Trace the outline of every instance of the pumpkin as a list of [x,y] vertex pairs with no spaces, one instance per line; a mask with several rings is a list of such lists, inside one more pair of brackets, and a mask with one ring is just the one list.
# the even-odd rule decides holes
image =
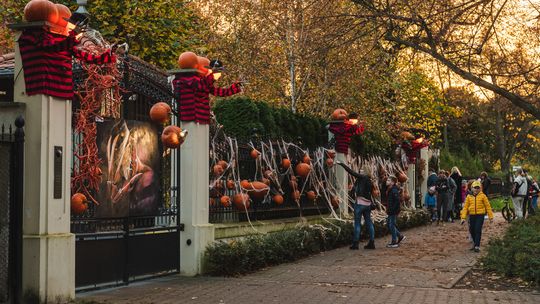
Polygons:
[[235,188],[235,184],[233,180],[229,179],[226,183],[227,189],[231,190]]
[[306,178],[310,172],[311,168],[310,165],[309,165],[305,163],[300,163],[296,166],[296,170],[295,170],[297,175],[303,178]]
[[306,153],[303,157],[302,162],[306,164],[310,164],[311,163],[311,159],[309,155],[307,154]]
[[249,209],[250,205],[250,199],[248,195],[244,193],[240,193],[233,196],[233,203],[236,208],[240,210],[242,210]]
[[307,192],[306,195],[308,199],[308,200],[312,201],[316,201],[315,200],[317,196],[315,192],[316,191],[311,190]]
[[331,119],[334,120],[343,120],[347,119],[348,115],[348,114],[344,109],[338,108],[339,109],[335,109],[331,116]]
[[242,180],[240,183],[241,188],[246,189],[250,188],[250,182],[247,180]]
[[333,158],[331,159],[335,158],[336,154],[336,151],[334,150],[327,150],[326,153],[328,158]]
[[209,59],[204,57],[198,56],[197,70],[198,70],[200,76],[207,76],[210,72],[208,68],[210,65],[210,61]]
[[72,14],[69,8],[66,6],[62,4],[55,4],[56,7],[58,11],[58,21],[55,23],[59,26],[64,28],[67,26],[68,22],[69,21],[65,20],[70,18]]
[[281,166],[285,169],[286,169],[290,168],[291,164],[291,161],[287,158],[283,158],[281,164]]
[[279,194],[277,194],[273,196],[272,200],[276,205],[280,205],[283,204],[284,200],[283,196]]
[[326,160],[326,164],[328,167],[332,167],[334,163],[333,159],[331,158],[327,158]]
[[209,201],[209,206],[213,206],[211,207],[215,206],[215,199],[214,198],[210,198]]
[[300,194],[299,190],[294,190],[291,195],[292,195],[293,200],[298,201],[300,198]]
[[331,203],[332,207],[336,208],[339,207],[339,198],[336,196],[332,196],[331,199]]
[[79,215],[83,213],[88,209],[87,200],[86,196],[84,194],[80,193],[76,193],[72,196],[71,201],[71,210],[74,214]]
[[397,177],[397,178],[400,183],[404,183],[407,182],[408,178],[406,174],[402,171],[400,171]]
[[296,181],[292,180],[289,182],[290,187],[293,189],[297,189],[298,187],[298,185]]
[[226,161],[222,160],[218,161],[217,164],[221,166],[224,169],[222,170],[226,170],[228,167],[228,163]]
[[164,147],[174,149],[179,147],[184,141],[186,136],[187,136],[187,132],[186,130],[182,131],[182,129],[176,126],[172,125],[165,128],[162,134],[161,139]]
[[256,159],[259,157],[260,153],[258,150],[254,149],[252,150],[251,150],[250,154],[251,158]]
[[153,122],[163,124],[169,121],[171,112],[171,108],[170,107],[167,103],[163,102],[158,102],[152,106],[149,113],[150,117]]
[[214,188],[219,189],[217,190],[222,190],[224,186],[224,184],[222,180],[217,180],[214,184]]
[[402,139],[405,140],[414,140],[415,138],[415,136],[409,132],[407,131],[403,131],[402,133],[401,131],[401,135],[400,133]]
[[59,18],[59,14],[58,9],[56,5],[50,1],[46,0],[32,0],[27,3],[24,9],[24,18],[27,22],[42,21],[48,21],[49,23],[56,24]]
[[265,197],[269,190],[269,189],[268,185],[267,185],[262,182],[258,181],[255,181],[248,184],[248,187],[243,187],[244,191],[245,189],[251,197],[254,198],[260,199]]
[[220,198],[220,204],[224,207],[230,207],[231,205],[231,200],[229,196],[228,196],[225,195]]
[[261,181],[263,183],[269,186],[270,184],[270,180],[266,178],[262,178]]
[[224,171],[223,167],[221,165],[217,164],[213,166],[213,174],[217,177],[222,175]]
[[178,60],[178,64],[181,69],[196,69],[198,65],[198,57],[195,53],[191,52],[184,52],[179,56]]

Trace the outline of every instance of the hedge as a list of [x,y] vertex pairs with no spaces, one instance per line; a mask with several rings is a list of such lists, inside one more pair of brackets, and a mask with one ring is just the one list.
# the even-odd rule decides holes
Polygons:
[[[265,235],[249,236],[243,239],[236,239],[228,242],[218,241],[208,246],[205,252],[205,273],[218,276],[233,276],[248,273],[269,266],[297,260],[313,254],[350,244],[354,227],[351,221],[341,221],[333,220],[332,222],[319,225],[311,225],[293,230],[286,230]],[[424,210],[417,210],[413,212],[402,212],[398,218],[398,228],[403,229],[420,226],[429,222],[429,214]],[[376,236],[380,237],[389,233],[385,222],[377,222],[375,226]],[[366,236],[365,230],[361,236]],[[383,246],[381,242],[378,246]]]
[[326,121],[316,117],[295,113],[283,107],[274,107],[265,102],[258,101],[254,101],[248,98],[239,98],[221,99],[217,100],[213,108],[217,121],[223,125],[225,133],[229,136],[244,140],[250,140],[255,139],[254,134],[256,133],[260,138],[269,139],[283,139],[296,142],[306,147],[311,147],[325,146],[327,143],[327,136]]
[[514,220],[502,238],[493,239],[489,242],[486,255],[482,260],[485,268],[510,277],[517,276],[525,280],[533,282],[540,287],[540,215],[535,215],[523,220]]

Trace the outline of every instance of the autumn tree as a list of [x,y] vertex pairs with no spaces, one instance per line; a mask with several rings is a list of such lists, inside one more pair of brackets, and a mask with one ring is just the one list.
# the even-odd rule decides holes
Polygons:
[[[530,1],[486,0],[414,0],[410,1],[390,0],[353,0],[359,10],[353,13],[359,20],[371,20],[380,31],[380,37],[389,43],[401,48],[407,48],[427,54],[447,67],[462,78],[492,92],[538,119],[540,115],[539,101],[537,97],[540,87],[540,46],[538,12]],[[494,66],[497,66],[497,84],[490,78]]]

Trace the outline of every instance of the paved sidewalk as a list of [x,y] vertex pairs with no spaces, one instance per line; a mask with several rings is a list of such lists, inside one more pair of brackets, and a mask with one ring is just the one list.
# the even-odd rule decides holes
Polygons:
[[[105,303],[232,303],[236,304],[251,303],[454,303],[540,303],[540,295],[529,293],[446,289],[453,285],[476,261],[479,255],[469,251],[470,244],[467,240],[467,227],[456,223],[438,226],[434,225],[412,229],[405,232],[407,238],[399,249],[391,249],[383,247],[390,237],[376,240],[377,249],[373,251],[362,250],[352,251],[347,248],[342,248],[322,253],[300,261],[273,267],[245,276],[237,278],[202,277],[190,278],[172,276],[130,285],[126,287],[77,295],[81,299]],[[500,234],[507,225],[498,217],[494,224],[486,224],[483,243],[491,236]]]

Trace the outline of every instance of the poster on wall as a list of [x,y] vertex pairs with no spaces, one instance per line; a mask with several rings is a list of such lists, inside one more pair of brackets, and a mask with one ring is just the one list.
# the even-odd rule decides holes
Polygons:
[[95,216],[99,218],[106,218],[156,214],[161,202],[159,171],[160,171],[160,152],[158,140],[158,129],[150,123],[137,121],[114,120],[97,123],[97,141],[99,149],[99,156],[101,160],[102,178],[97,198],[100,203],[96,208]]

